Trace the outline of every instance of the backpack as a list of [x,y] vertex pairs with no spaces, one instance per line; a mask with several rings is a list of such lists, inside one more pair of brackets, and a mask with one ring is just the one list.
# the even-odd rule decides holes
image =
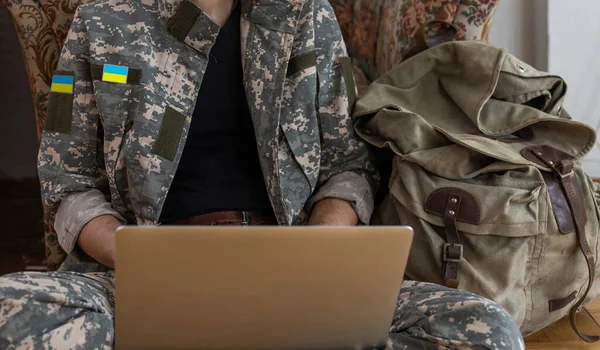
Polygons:
[[[382,185],[386,192],[376,209],[373,225],[409,225],[415,231],[405,277],[413,280],[432,282],[475,293],[500,303],[515,319],[526,337],[569,314],[574,330],[576,311],[595,298],[600,292],[597,276],[600,190],[583,169],[580,161],[596,143],[596,133],[593,128],[573,120],[562,107],[567,85],[560,77],[539,71],[493,45],[477,41],[451,41],[430,48],[405,61],[374,82],[357,102],[354,113],[356,133],[377,151],[379,162],[389,165],[389,173],[384,171]],[[585,341],[595,341],[599,338],[577,332]]]

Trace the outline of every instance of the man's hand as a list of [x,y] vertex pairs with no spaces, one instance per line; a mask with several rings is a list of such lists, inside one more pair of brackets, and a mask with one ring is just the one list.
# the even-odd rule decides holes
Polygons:
[[86,225],[81,232],[78,239],[78,245],[88,255],[100,263],[110,268],[114,268],[115,264],[115,248],[116,244],[115,237],[116,229],[123,224],[112,215],[106,215],[95,218]]
[[358,217],[352,205],[348,202],[340,199],[328,198],[320,201],[313,208],[309,221],[309,225],[332,226],[356,226],[358,223]]

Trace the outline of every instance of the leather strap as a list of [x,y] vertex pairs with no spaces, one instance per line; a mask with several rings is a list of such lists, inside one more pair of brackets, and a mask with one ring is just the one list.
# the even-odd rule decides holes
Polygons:
[[446,242],[443,247],[443,278],[446,286],[452,288],[458,288],[459,284],[458,277],[458,268],[463,256],[463,246],[460,242],[458,231],[456,225],[456,219],[458,215],[461,203],[461,195],[454,193],[449,193],[446,204],[446,209],[444,215],[444,221],[446,238]]
[[562,188],[566,195],[567,200],[573,216],[578,243],[580,249],[584,255],[587,263],[589,276],[587,289],[577,302],[570,310],[569,316],[571,325],[573,329],[581,339],[587,342],[595,342],[600,340],[600,337],[583,334],[577,327],[576,320],[576,315],[579,309],[584,302],[593,285],[595,274],[595,268],[594,255],[588,244],[585,232],[585,223],[586,219],[585,208],[581,195],[582,191],[580,184],[573,170],[574,164],[572,160],[566,159],[559,162],[548,160],[544,156],[543,152],[535,152],[536,156],[557,173],[560,178]]
[[569,297],[558,299],[550,300],[549,303],[549,311],[552,312],[562,309],[576,299],[576,296],[577,292],[575,291],[568,296]]
[[219,212],[214,212],[192,217],[187,219],[167,224],[179,226],[181,225],[192,226],[203,226],[226,225],[239,225],[243,226],[250,225],[277,225],[277,221],[274,216],[255,212],[241,211],[223,211]]
[[[585,232],[584,217],[581,210],[584,204],[576,205],[584,199],[578,196],[575,187],[580,185],[576,180],[576,176],[571,165],[570,170],[564,171],[560,170],[561,182],[563,189],[566,193],[569,204],[574,215],[577,237],[579,242],[579,246],[586,259],[589,275],[588,285],[584,293],[576,304],[571,309],[569,315],[571,325],[577,334],[584,340],[588,342],[595,342],[600,340],[600,337],[587,335],[580,332],[577,327],[576,322],[576,314],[579,308],[584,302],[593,285],[595,273],[595,267],[594,256],[588,244]],[[568,169],[568,164],[565,168]]]
[[[437,20],[433,20],[425,23],[420,27],[414,37],[415,43],[411,49],[402,56],[404,60],[408,59],[437,45],[456,40],[458,31],[456,27],[451,23]],[[427,38],[426,35],[427,28],[435,24],[443,25],[445,29],[432,36]]]
[[[559,229],[562,234],[576,234],[575,225],[573,215],[561,183],[560,178],[555,171],[551,172],[543,171],[542,174],[547,187],[548,192],[555,218]],[[549,146],[543,145],[541,146],[531,146],[526,148],[521,151],[523,157],[540,166],[554,170],[549,163],[558,164],[574,157],[568,154]],[[583,207],[580,210],[584,218],[582,227],[585,227],[587,220],[586,213],[583,202],[578,203]],[[543,160],[539,157],[543,155]]]
[[431,193],[424,207],[425,211],[431,214],[442,217],[444,222],[446,241],[442,249],[442,277],[446,286],[452,288],[458,288],[459,282],[457,277],[459,266],[463,259],[463,255],[464,251],[463,246],[460,242],[459,233],[457,229],[456,223],[461,222],[473,225],[479,225],[480,221],[480,210],[477,202],[473,196],[463,189],[451,187],[437,189],[437,190]]

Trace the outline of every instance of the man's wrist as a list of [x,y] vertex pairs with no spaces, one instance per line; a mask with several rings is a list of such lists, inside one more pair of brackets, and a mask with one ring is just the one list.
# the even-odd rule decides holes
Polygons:
[[359,220],[358,216],[351,203],[344,200],[333,198],[327,198],[316,203],[312,211],[309,221],[309,225],[332,226],[356,226]]
[[115,255],[115,233],[118,227],[122,226],[122,224],[118,219],[111,215],[104,215],[96,218],[89,222],[83,229],[80,234],[78,241],[79,247],[88,255],[100,263],[111,268],[114,268]]

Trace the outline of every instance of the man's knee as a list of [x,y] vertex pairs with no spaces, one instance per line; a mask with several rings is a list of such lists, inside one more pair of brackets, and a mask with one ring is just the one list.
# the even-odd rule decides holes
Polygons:
[[51,343],[58,344],[65,348],[71,348],[82,342],[93,348],[111,348],[113,329],[112,311],[105,300],[107,297],[97,281],[80,274],[62,273],[17,273],[0,277],[0,348],[18,347],[23,345],[40,346]]
[[15,343],[17,339],[21,338],[28,325],[47,318],[47,314],[45,314],[41,308],[37,308],[37,315],[32,314],[28,304],[30,304],[33,296],[40,283],[40,277],[38,273],[16,273],[0,277],[0,348],[7,348]]
[[433,284],[414,282],[406,282],[402,288],[392,332],[408,334],[446,347],[459,346],[470,347],[476,349],[524,349],[524,342],[517,324],[504,308],[493,302],[478,295]]
[[507,311],[495,302],[469,293],[469,300],[462,305],[458,304],[451,306],[451,308],[456,308],[456,312],[451,312],[446,319],[450,328],[454,324],[456,334],[465,334],[469,340],[476,346],[480,346],[483,349],[525,349],[524,341],[521,333],[515,321]]
[[45,307],[50,311],[54,309],[59,305],[63,305],[68,294],[72,294],[65,287],[65,277],[58,273],[24,272],[19,272],[0,277],[0,301],[2,304],[2,311],[0,314],[0,321],[19,313],[23,313],[28,309],[23,306],[34,303],[38,304],[37,310]]
[[0,277],[0,329],[6,326],[9,321],[20,314],[25,310],[25,304],[29,302],[35,293],[35,290],[39,288],[40,284],[40,276],[36,273],[25,273],[21,272],[7,275]]

